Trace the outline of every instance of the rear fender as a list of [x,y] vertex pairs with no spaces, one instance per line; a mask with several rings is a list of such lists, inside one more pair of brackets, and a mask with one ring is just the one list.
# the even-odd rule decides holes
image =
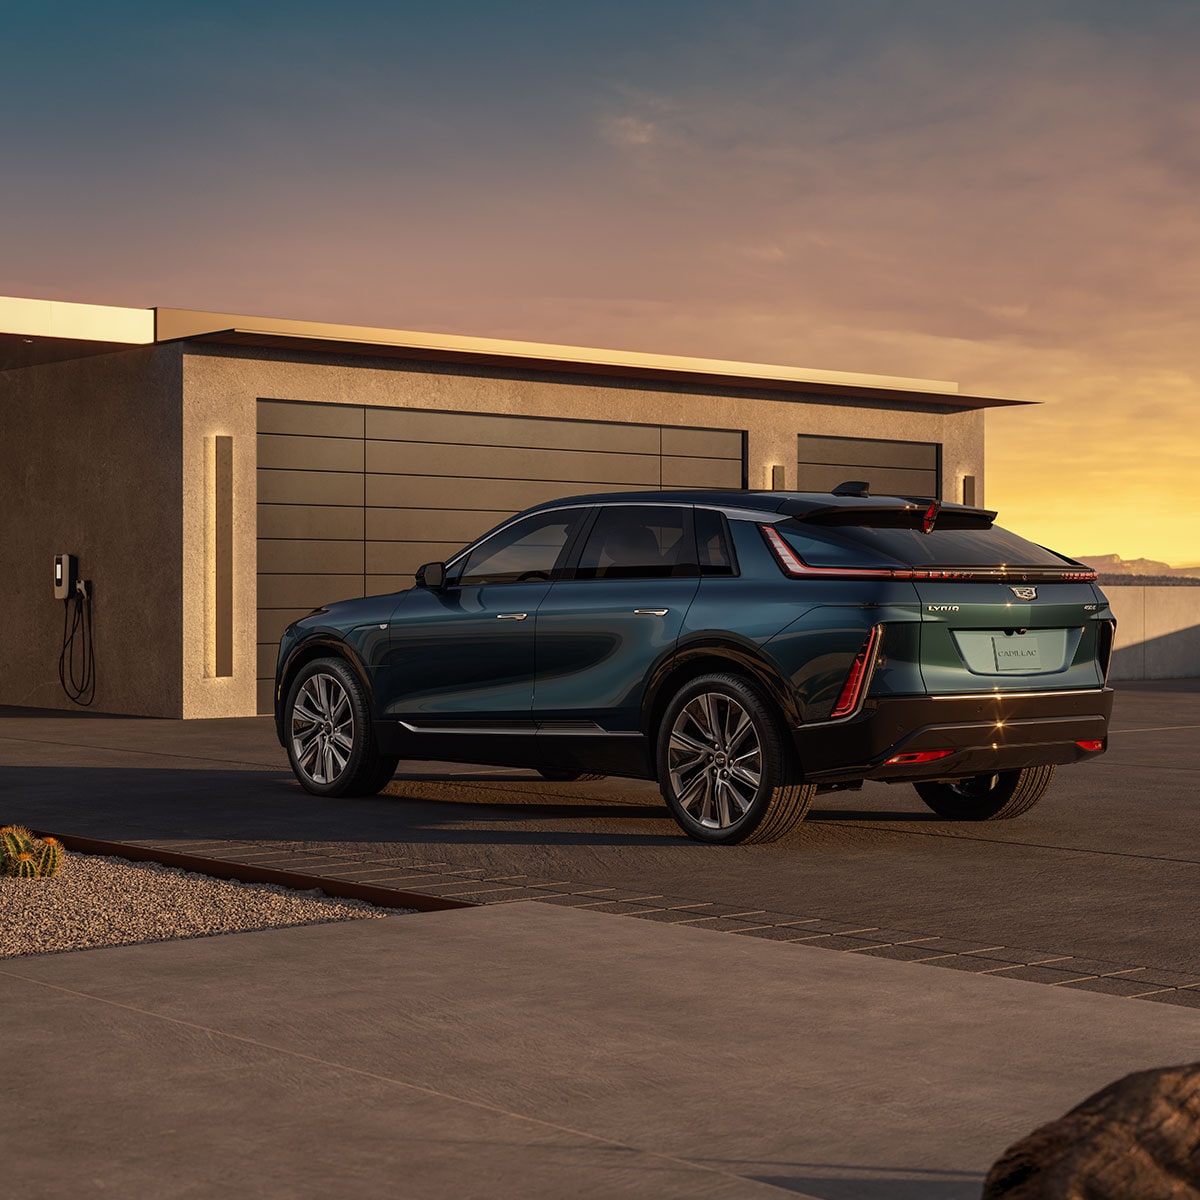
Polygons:
[[698,636],[679,644],[674,654],[656,667],[647,684],[642,711],[642,731],[652,744],[659,718],[677,690],[689,678],[712,671],[728,671],[749,676],[778,707],[790,727],[800,724],[802,718],[794,696],[778,664],[755,643],[726,634],[723,638]]

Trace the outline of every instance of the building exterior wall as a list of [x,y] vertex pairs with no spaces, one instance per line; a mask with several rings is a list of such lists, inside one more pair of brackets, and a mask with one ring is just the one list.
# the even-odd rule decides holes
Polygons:
[[63,603],[52,598],[52,566],[55,553],[77,555],[81,578],[91,580],[96,674],[94,710],[148,716],[181,717],[182,642],[183,634],[179,564],[182,554],[180,427],[181,353],[177,347],[148,347],[0,373],[0,500],[3,504],[0,547],[0,704],[61,709],[75,708],[60,686],[57,667],[63,640]]
[[[796,434],[806,433],[940,442],[943,448],[943,499],[958,501],[963,474],[976,476],[978,501],[983,495],[983,412],[939,411],[895,401],[857,401],[840,397],[781,398],[779,393],[644,384],[635,380],[601,381],[591,377],[524,373],[433,363],[396,363],[350,356],[322,358],[189,346],[183,357],[182,413],[183,639],[182,715],[189,717],[244,716],[256,712],[256,412],[259,399],[584,419],[747,430],[749,487],[771,487],[772,466],[783,466],[786,488],[796,487]],[[214,456],[216,437],[233,438],[233,675],[217,676],[214,670]]]
[[1117,623],[1110,677],[1113,681],[1200,677],[1200,587],[1183,586],[1103,585]]

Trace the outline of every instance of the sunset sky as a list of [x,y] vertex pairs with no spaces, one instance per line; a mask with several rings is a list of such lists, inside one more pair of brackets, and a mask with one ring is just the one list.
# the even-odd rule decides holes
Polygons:
[[480,0],[173,4],[44,0],[6,11],[0,42],[0,294],[141,306],[176,306],[957,380],[966,391],[1044,401],[1040,407],[989,413],[986,500],[1007,526],[1064,551],[1200,564],[1200,0]]

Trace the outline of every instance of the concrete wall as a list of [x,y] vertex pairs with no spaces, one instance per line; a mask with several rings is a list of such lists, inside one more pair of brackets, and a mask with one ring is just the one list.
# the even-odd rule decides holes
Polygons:
[[[944,499],[959,500],[962,475],[977,477],[977,501],[983,502],[983,411],[956,413],[839,398],[782,399],[778,392],[703,391],[678,385],[652,387],[636,382],[607,383],[581,376],[527,374],[435,364],[397,364],[351,356],[314,361],[298,355],[253,353],[190,346],[183,359],[183,654],[182,713],[188,717],[251,715],[256,710],[256,401],[266,399],[713,427],[748,430],[749,487],[770,487],[771,466],[783,465],[787,487],[796,486],[796,434],[807,433],[941,442],[943,446]],[[211,454],[215,436],[233,437],[234,541],[233,676],[216,678],[211,668],[212,608]]]
[[1103,589],[1118,623],[1110,679],[1116,680],[1200,678],[1200,587],[1170,586],[1104,585]]
[[60,687],[57,671],[63,636],[63,602],[53,600],[52,557],[61,552],[78,555],[81,575],[94,583],[93,610],[97,683],[94,710],[156,716],[181,716],[181,520],[180,408],[182,357],[176,347],[151,347],[0,373],[0,704],[74,709]]

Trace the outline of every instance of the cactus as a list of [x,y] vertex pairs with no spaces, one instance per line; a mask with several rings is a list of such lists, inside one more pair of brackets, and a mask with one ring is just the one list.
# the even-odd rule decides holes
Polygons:
[[30,878],[52,876],[58,871],[62,857],[61,844],[54,838],[39,839],[24,827],[11,825],[0,828],[0,874],[18,878]]
[[27,851],[19,853],[14,860],[10,860],[9,874],[19,878],[34,878],[37,874],[37,862],[33,854]]
[[21,853],[30,852],[32,845],[33,837],[30,831],[21,826],[9,825],[0,829],[0,869],[5,869],[8,863],[16,860]]
[[60,844],[55,838],[42,839],[41,845],[37,847],[36,860],[36,875],[42,877],[53,876],[59,868],[61,857],[61,849]]

